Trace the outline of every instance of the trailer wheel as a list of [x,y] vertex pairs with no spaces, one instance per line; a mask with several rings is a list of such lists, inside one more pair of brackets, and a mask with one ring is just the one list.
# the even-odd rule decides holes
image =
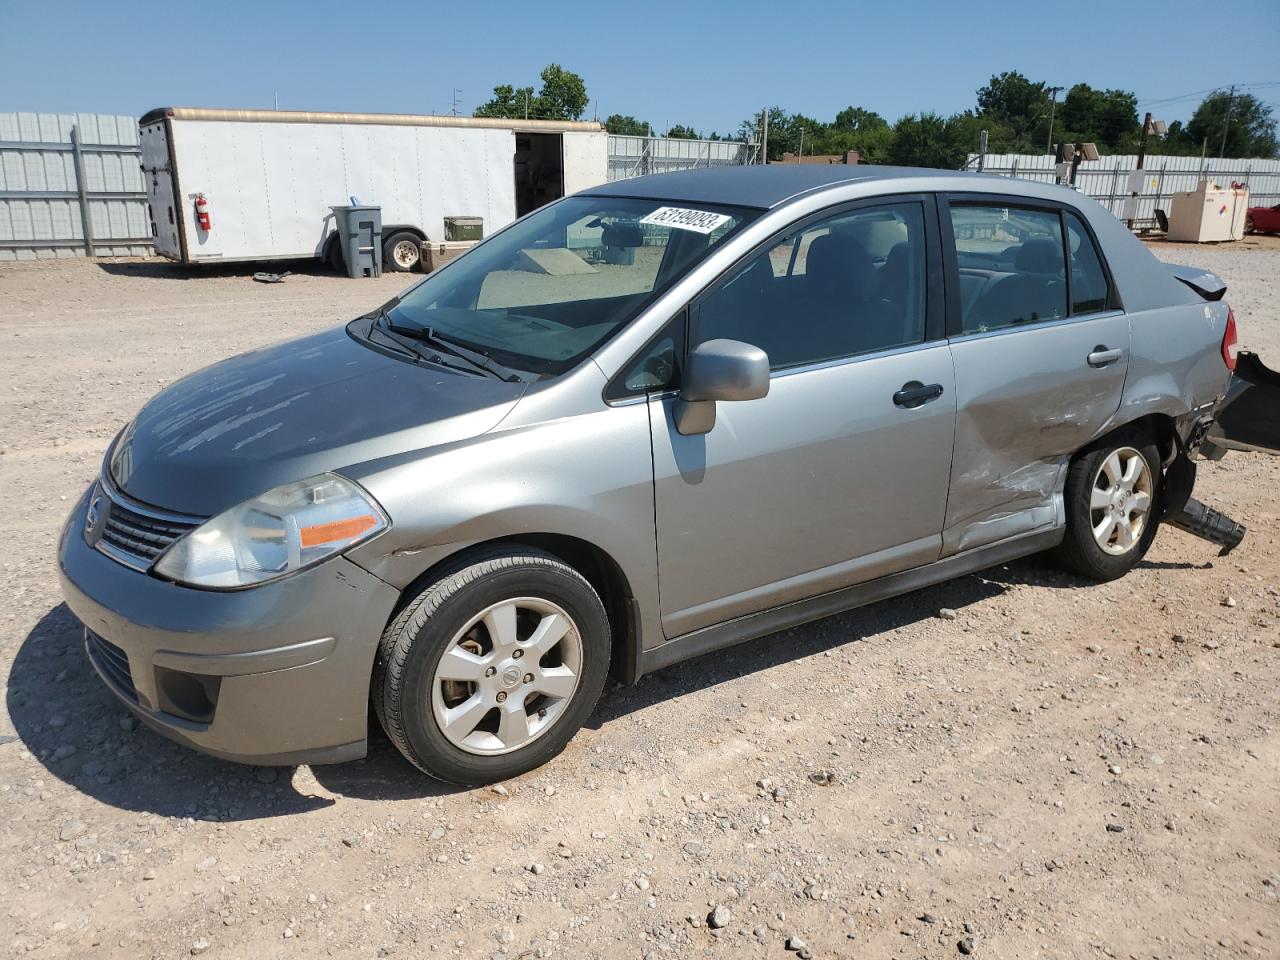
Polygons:
[[398,231],[384,241],[384,267],[397,272],[411,272],[418,268],[421,261],[421,238],[409,231]]
[[326,250],[324,259],[330,269],[337,273],[344,275],[346,274],[345,261],[341,244],[335,235],[329,242]]

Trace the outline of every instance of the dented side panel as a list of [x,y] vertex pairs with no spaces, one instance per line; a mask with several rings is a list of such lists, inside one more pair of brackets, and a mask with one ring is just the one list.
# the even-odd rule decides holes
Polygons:
[[[1083,319],[959,338],[950,342],[955,368],[958,409],[956,436],[943,545],[944,556],[1063,521],[1061,490],[1070,456],[1107,428],[1120,406],[1129,358],[1129,328],[1127,316],[1119,312]],[[1121,359],[1101,367],[1090,366],[1087,357],[1099,347],[1122,350]]]

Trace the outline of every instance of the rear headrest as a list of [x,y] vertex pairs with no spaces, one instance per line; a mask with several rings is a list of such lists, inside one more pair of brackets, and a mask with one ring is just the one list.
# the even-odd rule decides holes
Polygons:
[[1024,241],[1015,258],[1015,266],[1018,271],[1026,273],[1049,274],[1060,275],[1064,269],[1063,247],[1059,242],[1044,238],[1037,238]]
[[865,298],[873,294],[876,283],[875,267],[870,256],[862,245],[852,237],[836,234],[827,234],[816,238],[811,242],[806,255],[806,274],[809,283],[828,285],[839,282],[845,289],[855,292]]

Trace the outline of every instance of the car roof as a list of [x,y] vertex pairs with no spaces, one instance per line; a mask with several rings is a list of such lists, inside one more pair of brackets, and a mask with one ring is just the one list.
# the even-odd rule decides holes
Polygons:
[[1002,193],[1023,193],[1018,181],[1005,177],[950,170],[866,165],[825,164],[756,164],[727,166],[644,176],[604,184],[582,191],[582,195],[593,195],[708,203],[769,209],[780,205],[800,195],[837,187],[849,183],[883,181],[888,191],[892,181],[911,179],[914,189],[934,191],[975,189],[979,183],[999,183]]

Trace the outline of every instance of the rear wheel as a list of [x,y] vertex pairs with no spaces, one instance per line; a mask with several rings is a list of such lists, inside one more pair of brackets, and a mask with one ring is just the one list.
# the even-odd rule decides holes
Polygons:
[[1245,219],[1244,230],[1245,234],[1253,234],[1255,231],[1255,225],[1253,217],[1251,214],[1247,214]]
[[421,261],[421,238],[410,231],[400,231],[393,234],[384,241],[384,266],[392,271],[401,272],[410,272],[416,269]]
[[610,656],[610,632],[604,606],[590,584],[574,569],[546,553],[520,551],[477,560],[427,586],[387,628],[381,644],[372,687],[375,710],[389,737],[409,760],[429,775],[454,783],[476,785],[512,778],[556,757],[588,717],[603,689]]
[[1143,557],[1155,535],[1157,524],[1156,504],[1159,492],[1160,456],[1149,436],[1136,430],[1122,430],[1077,456],[1069,468],[1063,496],[1068,521],[1064,539],[1055,552],[1057,560],[1068,570],[1090,579],[1105,581],[1123,576]]

